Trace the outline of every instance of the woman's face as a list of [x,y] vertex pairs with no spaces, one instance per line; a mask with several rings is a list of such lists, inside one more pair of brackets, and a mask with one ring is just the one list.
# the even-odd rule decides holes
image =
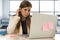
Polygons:
[[21,8],[21,10],[20,10],[23,17],[27,17],[29,15],[31,8],[32,7],[24,7],[26,8]]

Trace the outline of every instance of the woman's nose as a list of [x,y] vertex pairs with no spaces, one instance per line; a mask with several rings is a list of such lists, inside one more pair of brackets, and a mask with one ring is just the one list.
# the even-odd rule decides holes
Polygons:
[[25,12],[28,13],[28,11]]

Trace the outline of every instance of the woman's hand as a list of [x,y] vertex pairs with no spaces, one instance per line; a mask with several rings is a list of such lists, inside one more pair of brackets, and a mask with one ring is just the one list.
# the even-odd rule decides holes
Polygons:
[[20,11],[19,8],[16,12],[16,16],[18,16]]
[[10,38],[16,38],[16,34],[9,34],[5,35],[5,37]]

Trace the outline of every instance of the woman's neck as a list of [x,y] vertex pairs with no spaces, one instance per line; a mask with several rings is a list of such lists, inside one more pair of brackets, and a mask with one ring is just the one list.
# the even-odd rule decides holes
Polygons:
[[26,20],[26,17],[22,17],[22,21]]

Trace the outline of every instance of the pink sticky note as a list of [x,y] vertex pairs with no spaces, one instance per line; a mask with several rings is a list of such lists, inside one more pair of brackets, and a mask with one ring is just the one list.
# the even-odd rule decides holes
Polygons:
[[48,22],[49,29],[53,29],[54,28],[53,23],[54,22]]
[[48,27],[49,28],[47,23],[46,23],[42,25],[42,30],[44,31],[48,31]]

